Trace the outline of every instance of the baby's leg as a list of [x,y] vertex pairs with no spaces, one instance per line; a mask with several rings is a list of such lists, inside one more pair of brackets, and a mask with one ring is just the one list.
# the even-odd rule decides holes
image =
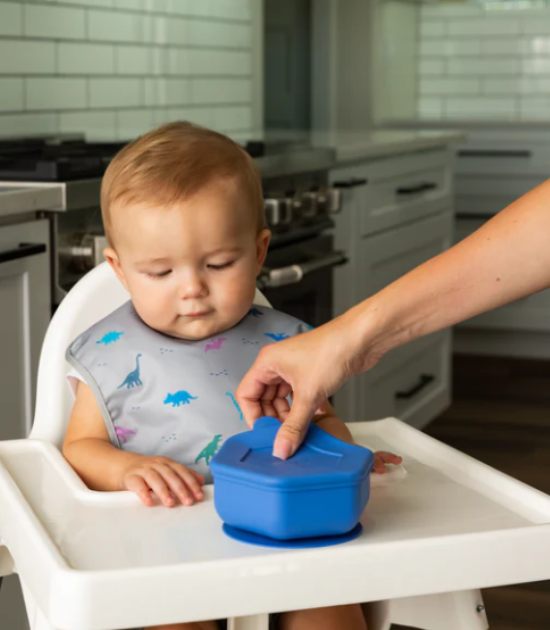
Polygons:
[[280,615],[279,630],[367,630],[366,624],[361,607],[358,603],[357,605],[336,606],[288,612]]
[[184,623],[175,624],[171,624],[159,626],[149,627],[143,630],[220,630],[220,627],[216,621],[206,621],[202,622]]

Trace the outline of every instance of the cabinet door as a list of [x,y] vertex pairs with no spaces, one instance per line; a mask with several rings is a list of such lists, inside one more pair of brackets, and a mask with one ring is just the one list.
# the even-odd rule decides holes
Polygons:
[[48,245],[48,221],[37,221],[25,224],[0,227],[0,345],[2,352],[0,362],[0,399],[3,403],[0,418],[0,439],[18,439],[26,437],[30,431],[34,406],[37,370],[41,345],[50,319],[51,303]]
[[[360,421],[376,419],[387,416],[397,416],[421,428],[450,403],[450,332],[446,331],[414,341],[389,353],[378,365],[368,372],[357,376],[335,399],[337,412],[343,415],[346,421]],[[414,268],[451,246],[453,214],[448,212],[375,236],[360,240],[360,275],[354,280],[357,287],[357,302],[366,299]]]

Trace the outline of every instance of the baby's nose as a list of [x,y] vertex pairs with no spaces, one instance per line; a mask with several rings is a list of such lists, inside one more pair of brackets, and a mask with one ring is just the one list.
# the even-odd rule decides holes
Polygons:
[[180,296],[185,299],[197,297],[205,295],[207,291],[206,286],[199,274],[194,273],[192,274],[186,274],[180,285]]

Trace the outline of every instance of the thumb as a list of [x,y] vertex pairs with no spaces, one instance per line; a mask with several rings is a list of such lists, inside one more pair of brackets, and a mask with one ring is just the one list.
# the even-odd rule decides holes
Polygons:
[[286,460],[294,454],[302,442],[308,429],[310,421],[317,407],[313,401],[295,396],[292,405],[289,415],[280,428],[274,441],[273,456],[283,460]]

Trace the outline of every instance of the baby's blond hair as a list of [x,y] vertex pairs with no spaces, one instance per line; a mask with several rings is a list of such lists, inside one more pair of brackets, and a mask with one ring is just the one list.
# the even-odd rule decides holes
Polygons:
[[112,209],[118,206],[138,203],[151,206],[171,206],[191,197],[205,186],[219,179],[236,179],[255,217],[258,232],[265,227],[262,187],[259,170],[253,160],[240,146],[225,135],[188,122],[173,122],[164,125],[138,138],[126,146],[114,157],[104,175],[101,190],[101,209],[107,239],[113,246]]

